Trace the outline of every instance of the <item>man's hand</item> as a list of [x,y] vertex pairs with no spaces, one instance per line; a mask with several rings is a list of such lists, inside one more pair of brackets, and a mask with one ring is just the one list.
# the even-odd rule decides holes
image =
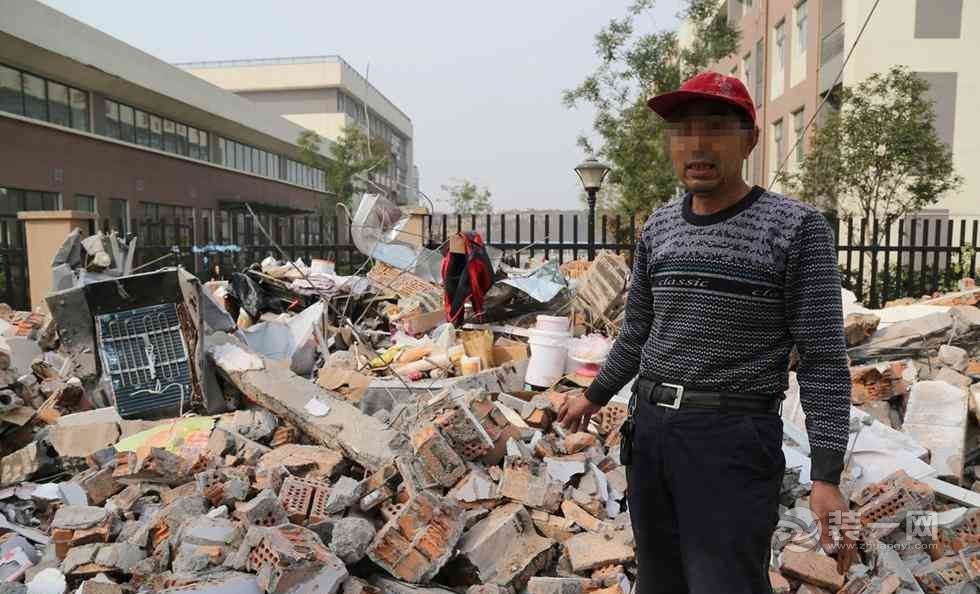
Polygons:
[[842,526],[835,526],[840,539],[836,544],[832,535],[830,517],[833,512],[840,512],[839,517],[848,518],[849,507],[838,486],[831,483],[815,480],[813,484],[809,502],[811,511],[819,522],[820,530],[820,543],[824,551],[832,554],[836,557],[838,573],[845,575],[852,564],[858,561],[858,553],[856,543],[851,534],[852,527]]
[[586,398],[584,394],[567,397],[560,409],[558,417],[558,422],[567,430],[572,433],[583,431],[587,431],[591,417],[602,408],[600,406],[593,403]]

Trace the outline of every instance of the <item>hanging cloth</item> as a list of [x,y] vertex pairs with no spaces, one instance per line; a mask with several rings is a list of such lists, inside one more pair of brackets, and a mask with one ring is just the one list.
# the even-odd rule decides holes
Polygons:
[[466,231],[458,234],[450,243],[450,247],[443,259],[442,266],[442,275],[444,286],[444,301],[447,320],[458,327],[462,324],[465,301],[469,300],[472,304],[475,313],[481,314],[483,310],[484,296],[491,286],[493,281],[492,266],[480,233],[473,231]]

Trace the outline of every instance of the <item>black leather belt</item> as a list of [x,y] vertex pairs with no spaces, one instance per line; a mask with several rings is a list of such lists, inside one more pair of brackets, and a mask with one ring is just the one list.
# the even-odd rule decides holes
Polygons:
[[659,406],[673,409],[686,408],[706,408],[732,412],[777,413],[781,412],[782,395],[767,395],[742,393],[712,392],[689,390],[680,385],[654,381],[640,377],[634,383],[634,391],[638,398]]

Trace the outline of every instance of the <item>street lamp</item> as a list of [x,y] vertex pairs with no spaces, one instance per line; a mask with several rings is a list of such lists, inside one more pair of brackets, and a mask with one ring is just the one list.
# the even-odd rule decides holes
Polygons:
[[588,220],[588,260],[593,261],[595,254],[595,213],[596,195],[611,168],[591,156],[574,169],[578,175],[587,194],[589,211]]

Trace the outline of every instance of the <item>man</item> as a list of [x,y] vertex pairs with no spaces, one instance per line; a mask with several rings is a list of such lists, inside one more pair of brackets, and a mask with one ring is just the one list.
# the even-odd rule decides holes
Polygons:
[[[667,121],[669,150],[676,174],[688,193],[652,213],[637,243],[623,326],[603,368],[583,396],[570,398],[558,418],[572,432],[587,427],[590,418],[635,375],[632,445],[628,500],[636,542],[639,593],[752,594],[771,592],[768,576],[771,536],[778,519],[778,499],[784,467],[780,402],[788,383],[788,360],[794,345],[801,356],[797,372],[812,454],[810,509],[821,522],[821,543],[830,549],[829,514],[849,509],[838,488],[848,433],[850,382],[845,346],[837,257],[828,226],[818,210],[785,196],[747,185],[741,176],[742,165],[759,140],[753,101],[740,80],[708,71],[684,83],[680,90],[652,98],[648,105]],[[844,572],[855,550],[848,547],[838,551],[838,567]]]

